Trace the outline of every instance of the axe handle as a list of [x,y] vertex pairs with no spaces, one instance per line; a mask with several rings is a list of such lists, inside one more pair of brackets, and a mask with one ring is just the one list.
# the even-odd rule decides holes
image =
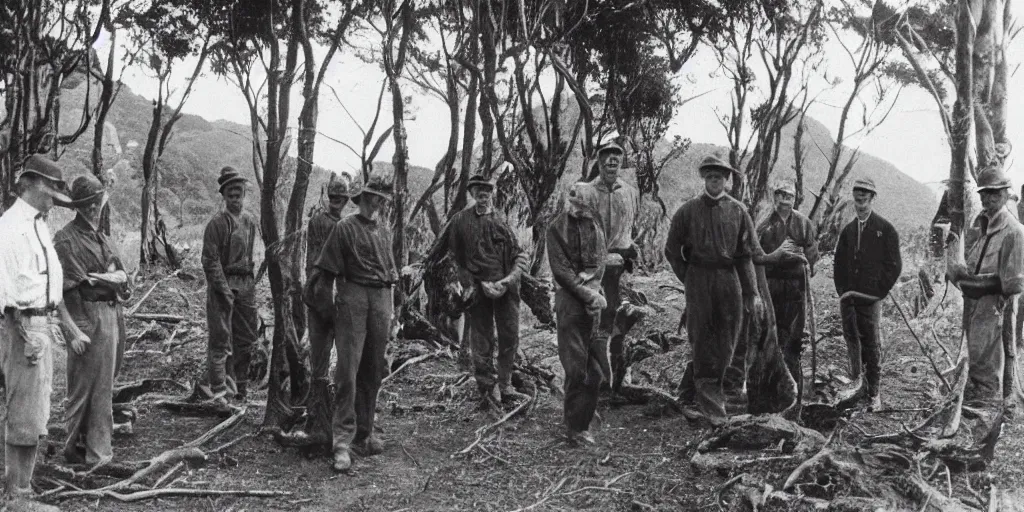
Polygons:
[[811,341],[811,366],[812,372],[810,390],[813,397],[815,383],[817,372],[817,340],[814,298],[812,292],[810,284],[810,269],[809,265],[804,265],[804,272],[806,320],[809,324],[809,328]]

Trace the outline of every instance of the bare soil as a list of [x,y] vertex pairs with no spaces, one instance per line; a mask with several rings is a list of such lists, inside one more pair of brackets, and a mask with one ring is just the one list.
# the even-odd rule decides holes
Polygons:
[[[256,435],[230,448],[201,467],[189,467],[170,487],[225,489],[276,489],[293,493],[284,498],[171,498],[124,504],[113,500],[78,499],[58,503],[65,510],[252,510],[441,511],[576,510],[625,511],[719,509],[718,489],[737,471],[698,473],[689,462],[702,433],[680,416],[659,416],[655,407],[634,405],[615,406],[603,400],[594,432],[599,444],[590,448],[571,448],[564,440],[561,398],[542,391],[526,416],[513,419],[466,456],[453,455],[474,441],[476,429],[494,420],[476,408],[474,384],[452,358],[434,358],[408,368],[384,385],[376,419],[386,444],[384,454],[370,458],[356,458],[352,474],[334,474],[327,454],[311,456],[278,446],[269,435]],[[205,353],[205,302],[201,272],[191,268],[188,279],[173,278],[161,284],[140,311],[180,314],[187,317],[174,339],[188,342],[164,353],[171,327],[140,337],[148,326],[131,320],[128,356],[121,382],[147,377],[172,378],[189,385],[202,369]],[[867,433],[897,432],[902,424],[912,425],[941,394],[929,362],[890,302],[884,311],[883,412],[857,414],[850,421]],[[220,420],[177,416],[152,405],[157,396],[147,395],[134,402],[139,412],[134,435],[114,438],[116,460],[144,460],[196,438]],[[818,309],[818,355],[819,399],[825,401],[834,395],[834,377],[846,374],[846,350],[839,326],[827,262],[812,281]],[[1018,488],[1024,481],[1024,425],[1009,422],[987,473],[952,475],[955,492],[964,492],[969,482],[976,491],[994,480],[1003,488]],[[662,331],[675,332],[685,300],[683,294],[659,285],[676,283],[671,273],[630,277],[635,288],[645,293],[651,304],[650,316],[634,330],[637,335]],[[685,343],[670,352],[657,355],[633,367],[632,381],[674,392],[688,349]],[[536,329],[528,312],[524,314],[521,331],[524,359],[559,372],[554,332]],[[912,321],[919,335],[930,325],[947,347],[955,347],[958,330],[955,298],[932,319]],[[266,391],[258,390],[244,422],[210,444],[218,445],[260,428]],[[800,461],[769,461],[742,470],[778,487]],[[62,421],[64,390],[63,347],[58,347],[52,422]],[[943,356],[930,336],[925,345],[945,369]],[[159,276],[150,276],[137,286],[135,302]],[[61,464],[60,454],[51,449],[45,463]],[[809,374],[810,346],[803,365]],[[48,481],[36,482],[41,489],[53,487]]]

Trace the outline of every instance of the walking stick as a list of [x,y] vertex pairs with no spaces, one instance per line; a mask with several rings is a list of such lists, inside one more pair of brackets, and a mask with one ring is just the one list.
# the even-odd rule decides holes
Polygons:
[[[812,399],[814,395],[814,386],[816,381],[817,367],[817,356],[816,352],[817,338],[814,300],[810,284],[810,265],[805,263],[804,268],[805,298],[805,304],[809,326],[811,341],[811,365],[812,369],[810,389]],[[804,378],[801,374],[800,378]]]

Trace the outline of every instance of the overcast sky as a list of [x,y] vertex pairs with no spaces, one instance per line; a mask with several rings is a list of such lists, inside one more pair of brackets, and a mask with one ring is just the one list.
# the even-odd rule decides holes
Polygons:
[[[858,143],[867,151],[889,161],[917,180],[925,183],[941,181],[948,175],[949,151],[935,103],[928,94],[918,88],[902,89],[887,121]],[[681,107],[668,136],[679,134],[694,141],[726,145],[725,131],[717,121],[718,109],[728,109],[730,83],[716,71],[717,63],[710,51],[702,51],[683,68],[677,79],[684,97],[707,93]],[[421,93],[406,82],[404,92],[414,96],[406,116],[411,163],[432,169],[446,148],[449,126],[447,108],[440,100]],[[379,65],[364,63],[349,52],[340,54],[330,66],[325,82],[333,86],[355,118],[366,127],[374,115],[377,94],[384,77]],[[248,125],[249,115],[245,101],[234,85],[208,73],[199,79],[183,111],[212,120],[222,119]],[[321,92],[319,131],[329,137],[342,140],[358,149],[362,136],[358,129],[325,86]],[[314,162],[335,171],[354,171],[358,166],[358,158],[343,146],[324,137],[318,137]],[[846,83],[820,93],[809,114],[826,125],[834,135],[838,122],[840,101],[846,93]],[[1024,73],[1016,73],[1010,80],[1009,129],[1011,142],[1019,149],[1024,115]],[[129,68],[123,78],[135,93],[147,97],[155,96],[155,81],[139,70]],[[842,76],[850,65],[841,48],[833,43],[828,49],[827,73]],[[1024,58],[1019,39],[1010,48],[1011,69]],[[386,94],[380,121],[384,128],[390,124],[391,110]],[[301,105],[300,86],[294,88],[292,112],[296,116]],[[1024,176],[1022,166],[1013,166],[1009,172],[1019,186]],[[390,160],[393,146],[388,142],[377,159]],[[104,38],[97,43],[100,54],[106,51],[108,40]],[[860,115],[860,111],[854,113],[854,130]],[[1019,11],[1023,9],[1018,1],[1015,7]]]

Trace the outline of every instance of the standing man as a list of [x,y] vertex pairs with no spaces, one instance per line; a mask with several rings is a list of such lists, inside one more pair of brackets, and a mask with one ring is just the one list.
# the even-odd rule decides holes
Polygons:
[[1006,303],[1024,290],[1024,226],[1019,225],[1005,207],[1009,194],[1010,181],[1000,168],[988,168],[978,176],[978,188],[983,210],[976,218],[967,234],[966,266],[957,265],[950,269],[950,277],[965,295],[964,322],[967,337],[969,364],[968,382],[964,397],[965,406],[991,411],[1001,411],[1003,399],[1003,384],[1004,370],[1003,317]]
[[881,302],[895,284],[902,270],[899,237],[893,226],[873,210],[873,202],[878,191],[871,178],[861,178],[853,183],[853,196],[856,218],[844,227],[839,237],[835,253],[834,283],[840,298],[840,311],[844,336],[847,343],[852,377],[855,381],[854,393],[837,404],[837,408],[844,409],[866,404],[869,410],[880,409],[880,336]]
[[113,384],[124,350],[125,333],[122,328],[120,301],[128,295],[128,278],[121,259],[112,243],[98,228],[101,212],[107,197],[102,184],[92,173],[76,178],[72,185],[70,206],[78,210],[77,216],[56,234],[54,245],[63,268],[63,295],[66,307],[77,325],[81,326],[92,341],[83,354],[69,352],[67,363],[67,405],[65,413],[68,436],[63,455],[68,462],[95,465],[108,463],[113,457],[111,442],[113,427]]
[[614,141],[598,146],[595,157],[599,175],[579,191],[585,201],[595,211],[605,233],[608,248],[605,271],[601,282],[607,304],[601,316],[599,340],[605,349],[601,350],[602,367],[612,389],[619,390],[626,371],[624,355],[624,332],[619,332],[615,316],[621,303],[620,282],[624,271],[632,272],[637,253],[632,237],[632,229],[638,215],[640,204],[638,191],[619,177],[624,155],[624,149]]
[[231,166],[225,166],[218,179],[219,190],[225,202],[225,210],[214,216],[206,225],[203,241],[202,262],[207,281],[207,316],[209,335],[207,362],[207,381],[198,388],[213,401],[223,406],[228,406],[229,390],[233,398],[244,400],[247,395],[247,384],[252,349],[257,337],[257,312],[255,298],[253,247],[259,228],[254,216],[243,210],[247,180]]
[[699,171],[705,183],[704,193],[683,204],[673,216],[665,247],[665,255],[679,280],[684,283],[688,299],[686,303],[686,328],[693,351],[693,389],[697,410],[688,409],[684,412],[691,418],[705,418],[714,424],[726,419],[724,386],[727,369],[732,359],[740,331],[747,314],[757,314],[763,307],[751,258],[760,252],[753,223],[743,204],[730,196],[725,190],[726,180],[736,171],[717,157],[709,156],[700,164]]
[[813,274],[813,267],[818,258],[815,228],[808,218],[793,208],[796,192],[793,183],[786,182],[775,188],[773,198],[775,209],[757,228],[758,239],[764,252],[773,252],[788,242],[794,249],[802,251],[807,263],[795,262],[765,264],[765,273],[776,319],[778,339],[787,366],[797,385],[797,399],[799,404],[803,391],[803,377],[801,363],[805,317],[805,302],[808,298],[806,286],[809,276]]
[[[307,276],[311,275],[325,243],[334,227],[341,219],[342,211],[348,202],[349,183],[346,178],[332,175],[327,191],[328,201],[327,209],[320,211],[309,220],[307,232],[307,260],[306,270]],[[334,318],[320,315],[315,308],[308,308],[308,313],[311,371],[314,382],[319,379],[328,379],[331,353],[334,343]]]
[[393,313],[393,288],[399,278],[392,252],[392,235],[385,219],[381,219],[380,212],[392,196],[393,185],[376,176],[350,198],[359,208],[359,212],[338,222],[327,239],[315,266],[323,273],[328,282],[337,281],[335,335],[338,359],[335,374],[335,396],[332,427],[334,459],[333,470],[341,472],[351,468],[350,450],[363,457],[381,454],[384,446],[374,433],[375,410],[380,383],[388,369],[385,354]]
[[[0,366],[6,379],[5,456],[6,492],[15,500],[30,499],[33,495],[31,483],[40,436],[46,435],[51,403],[53,362],[52,347],[60,329],[72,352],[83,354],[91,341],[75,324],[62,303],[63,271],[44,218],[56,201],[69,202],[61,170],[56,163],[41,155],[33,155],[26,160],[18,181],[19,198],[0,218],[0,273],[0,305],[2,312],[0,323]],[[34,503],[35,509],[54,510],[58,508]]]
[[[469,298],[469,306],[466,312],[476,381],[481,395],[481,409],[501,411],[501,403],[528,398],[524,394],[517,392],[512,385],[511,378],[519,340],[520,276],[528,270],[528,256],[520,247],[516,236],[504,215],[494,209],[493,202],[495,183],[478,173],[467,181],[467,191],[476,202],[453,216],[434,247],[434,251],[450,251],[456,264],[463,289]],[[494,351],[497,350],[497,368],[494,363]]]
[[557,317],[557,334],[559,357],[565,373],[564,395],[564,415],[568,438],[571,443],[596,443],[588,428],[596,411],[600,386],[605,378],[601,367],[599,354],[602,349],[597,334],[601,312],[607,305],[601,288],[606,256],[606,243],[602,229],[589,205],[583,200],[582,189],[587,183],[577,183],[570,189],[567,199],[567,210],[556,217],[548,228],[547,247],[551,271],[558,288],[555,294],[555,310]]

